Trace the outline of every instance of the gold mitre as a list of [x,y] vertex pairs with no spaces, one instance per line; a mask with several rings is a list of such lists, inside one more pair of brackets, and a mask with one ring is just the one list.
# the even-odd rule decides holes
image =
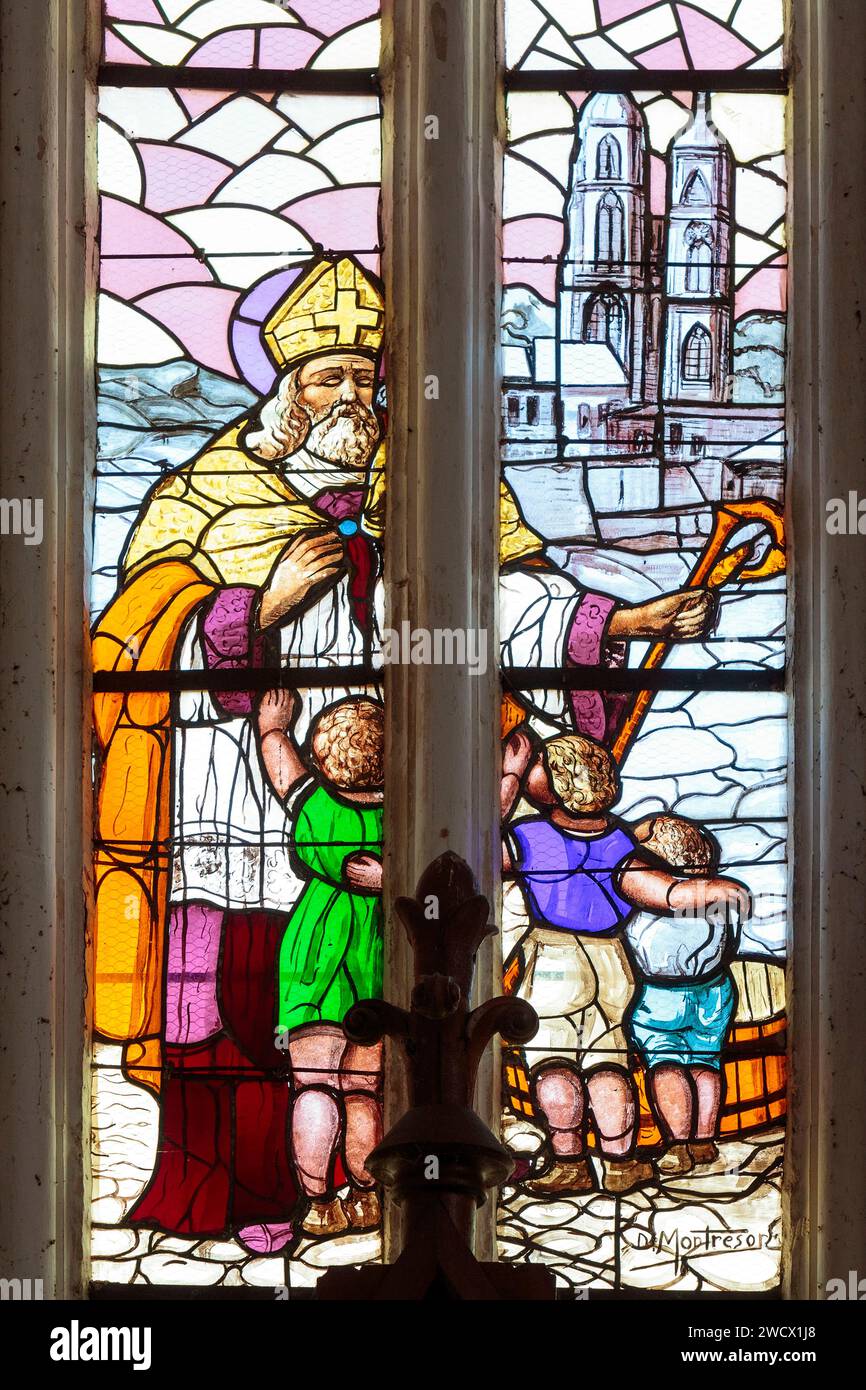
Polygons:
[[337,260],[319,259],[276,307],[263,329],[264,341],[273,360],[280,369],[296,365],[302,360],[325,352],[360,351],[376,357],[382,344],[384,321],[384,302],[380,289],[355,260],[346,256]]

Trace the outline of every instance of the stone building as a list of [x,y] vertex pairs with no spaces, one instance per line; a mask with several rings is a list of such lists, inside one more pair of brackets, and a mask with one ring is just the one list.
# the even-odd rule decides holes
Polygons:
[[[600,532],[641,550],[694,543],[708,530],[710,504],[756,494],[781,500],[784,458],[782,405],[737,401],[734,372],[734,160],[729,146],[712,122],[708,95],[698,93],[693,114],[668,151],[665,216],[654,216],[650,208],[650,165],[643,114],[631,97],[621,93],[597,93],[585,100],[577,119],[555,313],[556,333],[503,349],[503,419],[505,460],[580,459],[586,467],[575,471],[584,495],[575,504],[582,514],[596,513]],[[689,513],[679,521],[666,510],[686,507]]]

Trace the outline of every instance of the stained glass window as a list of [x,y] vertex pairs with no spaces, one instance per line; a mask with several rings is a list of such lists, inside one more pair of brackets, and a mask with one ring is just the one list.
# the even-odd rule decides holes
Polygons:
[[664,71],[781,69],[783,62],[784,0],[506,0],[506,60],[510,70],[536,73],[550,70],[576,68]]
[[503,774],[505,987],[535,1004],[541,1029],[527,1048],[504,1050],[505,1138],[518,1164],[498,1208],[501,1258],[551,1264],[563,1289],[765,1292],[779,1285],[785,1069],[786,812],[785,573],[786,91],[781,1],[506,0],[507,122],[504,180],[502,491]]
[[237,69],[339,71],[378,68],[380,43],[379,0],[333,0],[327,5],[318,0],[105,0],[103,56],[106,63],[182,67],[192,69]]
[[[380,668],[384,489],[378,5],[365,0],[106,0],[99,115],[100,279],[93,587],[95,718],[93,1278],[108,1283],[310,1287],[328,1264],[378,1258],[379,1202],[362,1162],[381,1126],[381,1057],[345,1044],[338,1022],[355,998],[381,989],[382,714]],[[565,1288],[767,1291],[777,1286],[785,1074],[784,370],[786,291],[785,78],[781,0],[506,0],[507,116],[503,208],[501,579],[505,988],[534,1002],[542,1028],[527,1048],[504,1051],[505,1136],[518,1165],[499,1207],[501,1257],[549,1262]]]
[[[98,324],[99,437],[96,464],[93,574],[96,828],[93,939],[93,1279],[105,1283],[307,1287],[329,1263],[379,1257],[379,1201],[363,1163],[381,1128],[380,1051],[348,1046],[338,1024],[353,1000],[381,991],[382,717],[379,646],[384,492],[383,292],[379,276],[380,103],[377,84],[378,6],[367,1],[107,0],[99,107],[100,265]],[[280,69],[278,82],[252,82],[242,68]]]

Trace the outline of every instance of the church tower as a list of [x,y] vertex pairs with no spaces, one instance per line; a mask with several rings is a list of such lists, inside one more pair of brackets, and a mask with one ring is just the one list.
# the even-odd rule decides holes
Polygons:
[[662,395],[665,402],[724,402],[731,357],[732,309],[731,226],[733,214],[732,158],[729,147],[710,121],[708,94],[698,93],[693,118],[671,145],[668,163],[668,208],[665,354]]
[[563,341],[607,344],[621,363],[627,381],[630,405],[646,399],[644,340],[647,308],[645,255],[647,232],[646,194],[648,167],[642,113],[627,94],[597,93],[588,98],[579,112],[569,200],[566,214],[567,236],[560,291],[560,330]]

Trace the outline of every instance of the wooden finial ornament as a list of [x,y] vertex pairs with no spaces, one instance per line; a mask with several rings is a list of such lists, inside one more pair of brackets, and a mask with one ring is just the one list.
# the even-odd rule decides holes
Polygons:
[[362,1000],[348,1012],[342,1026],[350,1041],[369,1046],[387,1036],[400,1041],[405,1056],[410,1107],[367,1158],[367,1168],[402,1207],[403,1249],[394,1264],[329,1270],[317,1287],[319,1299],[545,1299],[554,1297],[554,1275],[542,1266],[477,1262],[471,1250],[474,1215],[490,1189],[502,1184],[511,1173],[514,1160],[472,1107],[476,1078],[483,1051],[496,1033],[518,1046],[534,1037],[539,1023],[533,1007],[520,998],[499,996],[472,1009],[469,1003],[477,951],[485,938],[495,933],[487,899],[480,894],[468,864],[450,851],[437,858],[420,877],[414,897],[397,898],[394,908],[407,932],[415,956],[415,981],[409,1011],[382,1000]]

